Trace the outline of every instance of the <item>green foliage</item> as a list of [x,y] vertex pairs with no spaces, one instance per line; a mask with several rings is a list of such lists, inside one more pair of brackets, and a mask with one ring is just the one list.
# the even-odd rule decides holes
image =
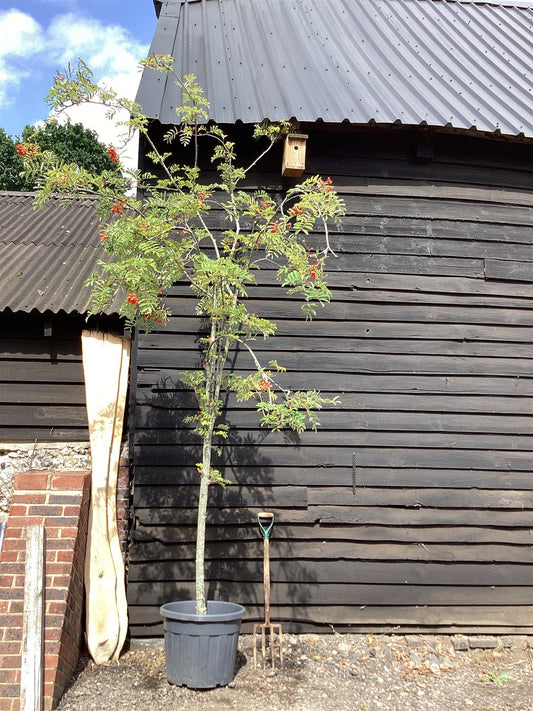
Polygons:
[[[70,187],[78,183],[78,174],[79,170],[98,176],[105,173],[111,176],[109,183],[116,184],[117,175],[120,171],[117,154],[113,149],[109,149],[99,141],[95,132],[85,128],[80,124],[61,124],[53,121],[37,128],[27,125],[23,130],[21,141],[15,141],[6,134],[4,130],[0,128],[0,190],[29,191],[34,190],[44,164],[48,170],[55,170],[60,181],[68,174],[68,179],[62,183]],[[35,164],[24,163],[24,156],[36,158],[40,156],[40,170],[36,173]]]
[[[157,56],[143,61],[146,68],[174,76],[183,97],[183,106],[177,109],[176,125],[163,138],[169,146],[176,140],[194,156],[190,165],[176,164],[174,151],[161,152],[152,141],[147,120],[136,105],[95,84],[85,63],[58,76],[48,96],[55,111],[76,103],[98,102],[107,106],[111,115],[126,106],[131,114],[130,128],[143,132],[157,174],[118,174],[106,169],[100,176],[81,165],[55,163],[47,151],[25,157],[29,171],[40,171],[40,202],[58,192],[67,201],[89,193],[98,195],[102,247],[112,259],[101,264],[101,270],[91,278],[94,293],[93,312],[98,312],[119,293],[124,296],[121,312],[131,326],[147,330],[165,323],[170,314],[164,295],[177,280],[187,283],[196,297],[197,312],[207,320],[210,329],[202,339],[203,368],[185,373],[182,378],[196,396],[198,411],[187,420],[202,438],[202,462],[197,465],[200,481],[199,527],[197,553],[197,610],[203,612],[201,571],[208,484],[227,484],[220,472],[211,466],[215,438],[226,438],[229,428],[219,422],[223,409],[223,390],[235,392],[238,401],[255,400],[262,425],[274,430],[289,428],[298,432],[319,426],[318,413],[325,404],[336,404],[336,399],[325,398],[316,390],[290,392],[279,380],[285,368],[274,360],[263,365],[253,349],[255,339],[274,336],[276,323],[251,311],[247,299],[249,287],[256,283],[257,270],[267,267],[275,272],[283,294],[301,296],[303,317],[311,319],[330,298],[325,271],[326,260],[334,254],[330,244],[329,223],[340,219],[344,212],[343,202],[332,188],[331,180],[313,176],[291,189],[278,202],[264,190],[248,191],[240,186],[247,174],[290,127],[288,123],[276,124],[265,122],[256,127],[255,136],[264,143],[257,159],[247,167],[238,164],[235,146],[218,126],[208,125],[208,103],[192,75],[181,79],[173,74],[171,56]],[[209,142],[219,179],[210,183],[203,182],[198,159],[200,141]],[[250,360],[250,373],[245,376],[226,372],[229,352],[234,347],[241,349]],[[135,180],[143,193],[142,202],[128,194],[129,180]],[[212,209],[225,217],[225,229],[219,231],[220,219],[211,220]],[[314,245],[306,244],[312,233]]]
[[21,176],[24,168],[22,156],[17,153],[15,141],[0,127],[0,190],[19,191],[31,190],[31,186],[26,179]]
[[106,170],[111,171],[117,169],[117,164],[112,161],[105,145],[100,142],[96,133],[80,124],[50,122],[41,127],[25,126],[22,135],[23,142],[32,143],[38,146],[41,151],[52,151],[62,163],[75,164],[92,173],[100,174]]

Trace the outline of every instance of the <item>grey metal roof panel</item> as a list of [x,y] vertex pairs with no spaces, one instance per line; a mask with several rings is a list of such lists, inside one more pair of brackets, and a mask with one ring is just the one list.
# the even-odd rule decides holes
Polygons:
[[[100,244],[98,222],[95,212],[95,202],[89,199],[63,207],[57,198],[50,200],[42,210],[34,210],[34,194],[0,192],[0,310],[52,312],[85,313],[89,311],[90,297],[90,288],[85,286],[85,281],[96,270],[98,260],[105,256]],[[105,311],[109,315],[117,313],[120,304],[118,300]]]
[[[150,54],[173,54],[177,75],[195,73],[211,104],[211,117],[220,123],[253,122],[266,118],[277,120],[292,118],[311,123],[319,119],[330,122],[426,124],[533,137],[533,4],[519,1],[496,4],[432,0],[234,0],[167,0],[162,6]],[[181,94],[172,79],[145,69],[137,97],[148,116],[167,124],[175,123],[175,107],[181,105]]]

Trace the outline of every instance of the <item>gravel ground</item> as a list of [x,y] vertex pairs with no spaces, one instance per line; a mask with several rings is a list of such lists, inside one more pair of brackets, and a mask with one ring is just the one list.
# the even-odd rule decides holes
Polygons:
[[533,653],[530,648],[531,637],[477,638],[409,635],[333,635],[285,635],[285,669],[254,668],[251,635],[241,635],[235,679],[230,686],[207,691],[197,691],[171,685],[166,681],[164,653],[161,642],[135,642],[117,664],[98,667],[84,659],[58,707],[62,711],[118,711],[124,709],[174,711],[221,711],[227,709],[261,711],[344,711],[385,709],[395,711],[411,709],[445,711],[471,709],[475,711],[530,711],[533,698]]

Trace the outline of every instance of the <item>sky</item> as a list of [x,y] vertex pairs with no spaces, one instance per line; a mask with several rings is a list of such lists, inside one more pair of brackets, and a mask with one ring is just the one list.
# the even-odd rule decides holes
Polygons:
[[[49,111],[44,99],[57,71],[82,58],[94,72],[95,79],[115,89],[123,96],[134,99],[140,76],[138,66],[139,60],[147,55],[156,24],[156,16],[152,0],[23,0],[0,0],[0,127],[13,137],[18,137],[26,124],[34,124],[47,118]],[[116,131],[105,118],[103,112],[86,108],[72,111],[71,121],[79,122],[96,131],[105,145],[118,145]]]

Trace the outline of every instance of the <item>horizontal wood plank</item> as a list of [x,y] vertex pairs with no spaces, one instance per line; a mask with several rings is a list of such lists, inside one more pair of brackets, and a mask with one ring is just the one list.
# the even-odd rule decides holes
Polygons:
[[[285,561],[273,560],[271,568],[272,587],[279,582],[307,584],[337,582],[362,584],[362,583],[418,585],[494,586],[507,585],[511,580],[514,586],[531,586],[533,582],[532,565],[503,563],[495,565],[481,563],[459,562],[453,565],[444,562],[402,561],[346,561],[342,560],[330,561],[297,560],[288,565]],[[129,580],[139,582],[144,580],[189,581],[194,580],[194,561],[159,561],[155,560],[148,563],[140,563],[130,567]],[[206,576],[207,580],[252,581],[260,583],[263,579],[263,560],[228,560],[206,561]]]
[[[369,467],[360,466],[357,456],[347,466],[320,468],[309,465],[293,467],[279,466],[268,469],[253,464],[246,467],[227,465],[223,471],[224,477],[229,479],[232,485],[251,485],[255,482],[260,482],[264,485],[287,486],[320,486],[327,482],[328,486],[352,486],[354,472],[357,487],[402,487],[472,489],[533,490],[533,477],[529,471],[521,471],[472,469],[467,473],[462,469],[401,468]],[[198,472],[195,466],[161,466],[137,465],[135,475],[138,486],[198,485]]]
[[[306,605],[330,605],[333,599],[340,605],[366,605],[377,606],[390,604],[390,600],[395,600],[398,605],[454,606],[459,605],[527,605],[531,603],[530,589],[526,587],[480,586],[463,587],[453,586],[378,585],[366,584],[343,585],[338,583],[311,584],[277,583],[271,588],[271,604],[277,606],[283,605],[290,598],[304,601]],[[132,582],[128,588],[128,602],[135,606],[158,606],[169,600],[180,599],[192,599],[194,595],[194,584],[183,582],[178,584],[170,582],[155,583],[150,586]],[[242,582],[237,585],[224,581],[213,581],[208,584],[208,599],[239,599],[244,606],[261,606],[263,599],[263,587],[261,583]],[[140,611],[134,612],[134,620]]]
[[[415,527],[422,526],[445,526],[530,528],[532,511],[512,510],[480,510],[476,509],[462,510],[431,508],[376,507],[366,506],[333,506],[321,505],[303,509],[293,509],[273,508],[277,521],[282,524],[304,524],[350,526],[386,525]],[[173,507],[161,508],[146,508],[138,507],[135,512],[139,525],[157,526],[182,524],[191,525],[196,523],[196,509],[190,509]],[[208,513],[208,525],[249,525],[257,522],[257,514],[263,507],[255,509],[247,508],[211,508]]]
[[[354,526],[280,523],[276,521],[271,537],[273,546],[284,540],[294,541],[349,542],[351,545],[356,542],[400,542],[421,544],[434,543],[461,544],[467,543],[474,544],[497,543],[530,546],[533,540],[533,528],[501,527],[443,526],[399,527],[383,525],[360,525]],[[151,543],[170,544],[190,544],[196,541],[196,527],[192,525],[140,525],[131,532],[134,545]],[[237,525],[227,523],[223,527],[207,525],[206,540],[210,542],[231,541],[252,541],[256,545],[261,536],[256,520]],[[146,557],[152,557],[149,549],[145,548]],[[134,552],[135,558],[140,559],[141,553]]]

